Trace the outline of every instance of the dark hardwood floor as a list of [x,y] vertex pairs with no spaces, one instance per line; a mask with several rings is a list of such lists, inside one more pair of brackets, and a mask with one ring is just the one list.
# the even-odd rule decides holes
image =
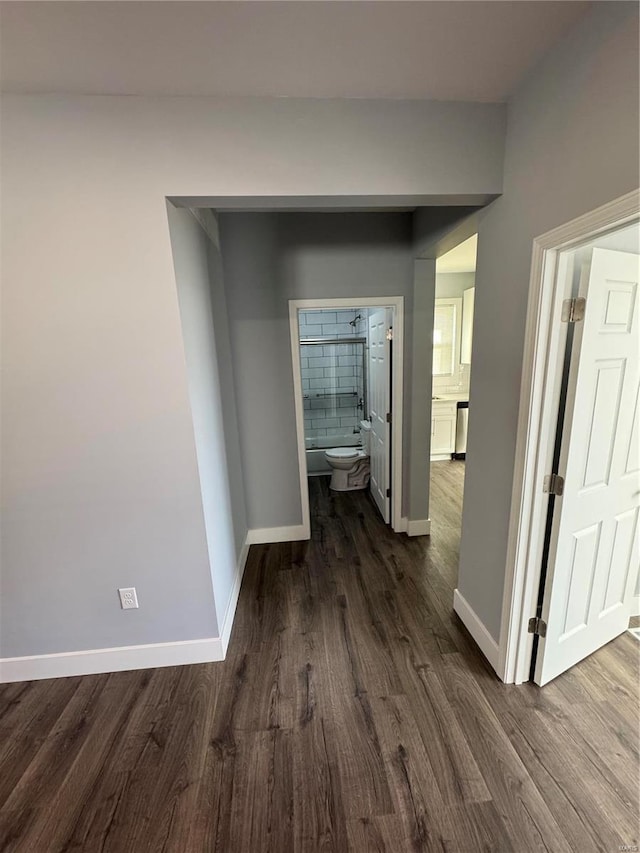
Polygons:
[[227,660],[219,663],[0,686],[0,847],[1,851],[144,853],[274,853],[324,851],[459,851],[568,852],[613,851],[638,843],[638,644],[628,633],[544,688],[505,686],[499,682],[451,610],[459,534],[455,505],[460,499],[463,465],[442,462],[434,471],[431,537],[413,539],[389,532],[364,493],[332,494],[324,477],[311,480],[313,535],[311,542],[251,547]]

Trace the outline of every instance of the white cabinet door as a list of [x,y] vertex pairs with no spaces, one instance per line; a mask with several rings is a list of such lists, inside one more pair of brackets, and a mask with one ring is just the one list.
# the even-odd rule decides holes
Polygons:
[[448,455],[453,453],[455,449],[456,419],[456,404],[448,402],[440,402],[434,401],[432,404],[432,414],[431,447],[430,451],[431,457]]
[[576,323],[561,449],[559,472],[564,476],[564,494],[556,499],[542,614],[547,626],[545,638],[540,637],[534,679],[541,686],[626,630],[634,596],[639,561],[638,530],[640,475],[638,407],[639,379],[639,257],[633,254],[593,249],[590,274],[583,276],[580,296],[587,296],[584,321]]

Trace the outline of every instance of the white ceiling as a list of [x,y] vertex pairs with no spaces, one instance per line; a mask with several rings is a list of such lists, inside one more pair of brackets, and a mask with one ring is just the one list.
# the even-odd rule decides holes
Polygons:
[[449,273],[474,272],[476,268],[477,242],[477,234],[468,239],[437,259],[436,264],[436,273]]
[[160,2],[6,2],[0,4],[1,83],[4,91],[115,94],[438,99],[488,102],[505,100],[535,62],[591,5],[580,0],[491,2],[485,0],[414,2]]

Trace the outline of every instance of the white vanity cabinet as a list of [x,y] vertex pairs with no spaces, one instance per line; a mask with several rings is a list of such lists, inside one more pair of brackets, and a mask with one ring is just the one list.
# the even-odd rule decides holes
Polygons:
[[430,459],[434,460],[449,459],[455,450],[457,405],[456,401],[447,401],[432,400],[431,440]]

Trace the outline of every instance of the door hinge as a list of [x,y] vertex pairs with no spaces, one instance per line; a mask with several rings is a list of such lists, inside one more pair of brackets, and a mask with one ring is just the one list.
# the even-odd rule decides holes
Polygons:
[[392,416],[390,412],[389,411],[386,415],[386,422],[390,424],[391,424],[392,420]]
[[586,303],[586,299],[583,297],[574,297],[563,301],[562,305],[561,322],[574,323],[584,319]]
[[542,637],[546,637],[547,629],[547,625],[545,621],[539,617],[534,617],[529,619],[528,626],[528,633],[538,635]]
[[391,490],[392,489],[388,488],[386,490],[386,497],[389,498],[391,497]]
[[545,475],[543,483],[543,492],[552,494],[560,497],[563,493],[564,487],[564,479],[561,475],[555,474]]
[[393,328],[389,327],[386,333],[386,338],[389,342],[393,340]]

